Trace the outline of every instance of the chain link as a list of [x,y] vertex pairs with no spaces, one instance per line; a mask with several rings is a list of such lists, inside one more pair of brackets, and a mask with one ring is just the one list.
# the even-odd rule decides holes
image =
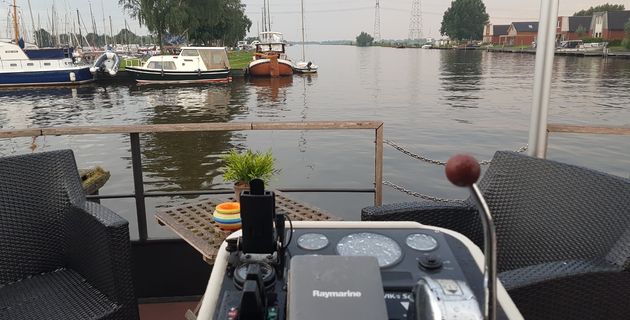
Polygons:
[[[384,140],[384,143],[390,146],[404,154],[421,161],[436,165],[445,166],[446,162],[438,160],[431,159],[418,154],[414,153],[410,151],[406,148],[390,140]],[[514,151],[520,153],[525,152],[528,148],[527,144]],[[489,165],[491,162],[491,160],[483,160],[478,163],[481,165]]]
[[412,191],[409,190],[401,186],[395,184],[390,181],[386,180],[382,182],[384,186],[385,185],[391,187],[396,190],[400,191],[414,197],[437,202],[452,203],[460,203],[464,200],[441,198],[427,195]]

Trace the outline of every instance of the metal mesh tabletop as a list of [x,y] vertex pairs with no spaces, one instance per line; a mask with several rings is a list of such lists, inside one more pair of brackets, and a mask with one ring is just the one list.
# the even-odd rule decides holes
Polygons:
[[[228,201],[233,201],[233,199],[229,194],[222,197],[217,197],[161,210],[157,211],[156,218],[159,224],[167,226],[192,246],[203,255],[204,260],[210,264],[214,262],[220,246],[223,241],[231,232],[220,229],[213,219],[212,214],[217,204]],[[283,192],[275,191],[276,212],[286,214],[294,221],[317,221],[342,220],[318,208],[299,202],[288,197]]]

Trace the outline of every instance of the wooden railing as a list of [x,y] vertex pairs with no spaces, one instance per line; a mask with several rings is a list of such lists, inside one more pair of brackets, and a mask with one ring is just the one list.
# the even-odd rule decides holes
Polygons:
[[359,189],[337,188],[279,189],[288,192],[359,192],[374,193],[374,205],[382,205],[383,157],[383,121],[314,121],[310,122],[246,122],[212,123],[165,124],[149,125],[122,125],[100,126],[57,127],[0,130],[0,139],[27,137],[70,135],[103,134],[130,134],[134,190],[134,194],[114,194],[91,196],[95,199],[135,198],[140,241],[148,241],[145,201],[145,197],[152,197],[225,193],[227,190],[201,190],[174,192],[145,192],[142,170],[141,153],[139,134],[154,133],[246,131],[257,130],[347,130],[367,129],[375,131],[375,160],[374,183],[373,188]]
[[[551,133],[588,134],[596,134],[619,135],[630,135],[630,127],[620,126],[590,126],[576,125],[554,124],[548,124],[547,129],[547,134],[546,138],[548,140]],[[545,155],[546,157],[547,150],[545,150]]]

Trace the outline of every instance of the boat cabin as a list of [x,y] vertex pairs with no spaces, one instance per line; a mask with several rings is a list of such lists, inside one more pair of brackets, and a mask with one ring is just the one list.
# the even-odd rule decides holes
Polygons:
[[152,56],[144,65],[144,69],[165,70],[190,71],[198,71],[223,70],[230,69],[230,65],[225,47],[183,47],[178,56],[164,55]]
[[256,48],[256,52],[264,53],[266,52],[285,53],[285,49],[286,43],[284,42],[282,33],[278,32],[261,32],[259,36],[261,42],[255,44]]

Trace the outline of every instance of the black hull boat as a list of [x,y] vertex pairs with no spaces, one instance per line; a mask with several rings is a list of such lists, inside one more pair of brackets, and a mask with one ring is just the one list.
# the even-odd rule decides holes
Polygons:
[[232,79],[229,70],[222,70],[218,71],[214,70],[210,71],[179,71],[157,70],[149,70],[137,67],[127,67],[126,69],[139,84],[157,84],[176,83],[180,84],[199,83],[228,83]]
[[183,47],[179,55],[160,55],[151,57],[141,67],[127,67],[126,70],[139,84],[184,84],[207,83],[227,83],[231,81],[230,66],[225,47]]

